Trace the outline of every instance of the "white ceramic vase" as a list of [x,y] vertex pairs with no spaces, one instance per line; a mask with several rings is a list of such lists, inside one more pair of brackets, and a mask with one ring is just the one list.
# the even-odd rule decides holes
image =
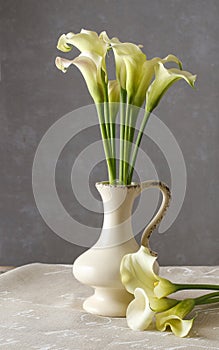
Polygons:
[[106,182],[97,183],[96,186],[102,198],[104,207],[104,218],[102,230],[99,238],[95,245],[76,259],[73,266],[73,273],[76,279],[82,283],[90,286],[94,288],[94,294],[85,300],[83,307],[87,312],[100,315],[114,317],[125,317],[127,306],[134,297],[127,292],[121,282],[120,275],[120,265],[122,257],[126,254],[136,252],[139,247],[133,235],[132,228],[131,218],[133,202],[138,195],[145,189],[153,187],[159,188],[163,195],[163,200],[160,208],[157,213],[146,228],[142,236],[142,244],[148,247],[148,240],[151,233],[156,227],[161,220],[169,203],[170,195],[168,187],[161,182],[153,181],[148,181],[141,183],[127,186],[117,185],[110,185]]

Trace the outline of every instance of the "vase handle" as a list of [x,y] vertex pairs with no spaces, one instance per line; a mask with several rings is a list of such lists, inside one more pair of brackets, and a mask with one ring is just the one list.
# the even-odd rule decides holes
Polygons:
[[157,213],[156,214],[147,226],[144,231],[142,235],[141,242],[142,245],[149,248],[149,239],[151,235],[151,234],[156,228],[159,224],[163,218],[169,205],[171,197],[171,193],[170,190],[166,184],[162,182],[158,181],[146,181],[141,183],[141,192],[146,189],[153,188],[159,188],[163,196],[161,205]]

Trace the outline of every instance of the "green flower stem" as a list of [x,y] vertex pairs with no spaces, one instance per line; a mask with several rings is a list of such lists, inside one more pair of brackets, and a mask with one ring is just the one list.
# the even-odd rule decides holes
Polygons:
[[126,113],[125,120],[126,118],[125,125],[124,146],[124,154],[123,173],[123,181],[125,185],[127,185],[129,165],[130,159],[130,142],[129,138],[130,130],[130,124],[131,116],[130,118],[131,110],[131,102],[129,98],[128,98],[126,106]]
[[177,291],[184,290],[194,289],[205,290],[219,290],[219,285],[202,284],[173,284],[176,286],[177,290]]
[[111,140],[110,129],[109,111],[108,110],[108,102],[104,102],[104,117],[106,129],[107,134],[107,138],[110,140]]
[[214,292],[216,293],[212,293],[199,297],[195,298],[194,301],[195,299],[195,304],[197,305],[201,305],[213,303],[218,303],[219,301],[219,292]]
[[101,67],[101,80],[103,88],[104,102],[103,104],[104,108],[104,113],[101,109],[101,117],[103,118],[105,126],[106,132],[106,138],[110,139],[110,129],[109,124],[110,126],[109,120],[108,95],[108,82],[106,82],[106,78],[104,70]]
[[113,176],[115,181],[116,177],[116,156],[115,137],[115,123],[112,122],[110,118],[109,105],[108,101],[104,103],[104,111],[105,121],[107,133],[107,137],[109,141],[109,145],[111,152],[111,156],[113,168],[113,172],[114,174]]
[[133,174],[135,164],[137,156],[138,150],[139,147],[141,142],[144,130],[150,115],[150,114],[151,113],[146,111],[142,122],[140,127],[136,141],[134,148],[134,149],[130,166],[130,170],[128,178],[128,183],[131,182]]
[[110,117],[109,105],[108,90],[108,85],[106,84],[104,84],[104,117],[106,126],[107,136],[110,141],[111,154],[113,167],[114,177],[115,180],[116,178],[116,169],[115,150],[115,137],[113,137],[113,133],[114,135],[115,133],[113,129],[113,124]]
[[110,144],[107,134],[107,130],[106,125],[104,119],[104,108],[102,104],[96,104],[96,107],[99,119],[100,128],[103,144],[105,154],[106,158],[107,166],[108,170],[109,182],[111,184],[113,184],[115,180],[114,173],[114,169],[112,159]]
[[116,161],[115,156],[116,158],[115,141],[115,125],[111,119],[110,116],[109,105],[108,88],[108,84],[105,83],[104,86],[104,118],[106,127],[107,137],[109,140],[109,146],[111,150],[111,159],[113,170],[113,176],[114,182],[116,179]]
[[123,176],[124,152],[124,144],[125,126],[125,107],[127,94],[125,90],[121,88],[121,90],[120,95],[121,93],[120,100],[121,100],[120,107],[120,152],[119,171],[119,181],[122,185],[123,183]]
[[[135,129],[137,118],[139,111],[140,110],[136,108],[138,107],[132,106],[131,107],[130,121],[129,132],[128,138],[129,140],[129,155],[128,153],[129,165],[130,163],[130,159],[131,155],[132,145],[134,138],[135,133]],[[131,179],[128,174],[127,184],[130,185],[132,180],[132,176]],[[128,173],[129,174],[130,172],[130,168],[129,166]]]
[[116,181],[116,146],[115,142],[116,132],[116,124],[112,121],[110,119],[110,129],[111,141],[111,145],[113,161],[113,166],[114,178]]

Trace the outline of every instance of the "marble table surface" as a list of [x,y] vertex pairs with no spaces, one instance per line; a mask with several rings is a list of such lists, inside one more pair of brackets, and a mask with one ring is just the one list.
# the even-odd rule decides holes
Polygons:
[[[82,285],[73,278],[71,265],[50,265],[36,263],[14,269],[5,273],[0,276],[0,350],[50,350],[117,349],[126,350],[130,349],[171,350],[179,349],[184,350],[219,350],[219,305],[199,307],[194,311],[197,315],[193,328],[188,337],[182,339],[176,337],[170,332],[159,333],[153,326],[145,332],[137,332],[130,330],[127,326],[125,318],[115,318],[103,317],[87,314],[82,308],[83,300],[92,293],[91,289]],[[219,267],[162,267],[160,274],[175,282],[206,283],[219,283]],[[201,293],[194,292],[187,292],[187,296],[195,296]]]

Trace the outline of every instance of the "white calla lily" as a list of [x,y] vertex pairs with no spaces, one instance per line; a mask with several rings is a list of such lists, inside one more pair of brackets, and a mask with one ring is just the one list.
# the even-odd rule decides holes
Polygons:
[[150,301],[150,306],[153,311],[161,312],[177,304],[178,301],[174,299],[162,298],[159,299],[154,292],[154,289],[158,282],[159,282],[160,278],[156,273],[157,269],[156,261],[157,257],[152,255],[149,249],[143,246],[141,246],[139,250],[135,253],[125,255],[122,260],[120,268],[121,280],[126,289],[129,293],[134,294],[136,289],[140,288],[145,292],[147,296]]
[[134,330],[137,330],[142,331],[148,328],[148,327],[151,323],[155,314],[155,312],[150,308],[150,304],[149,299],[144,289],[140,288],[136,288],[134,292],[134,299],[129,305],[126,312],[127,323],[130,328]]
[[98,35],[96,32],[82,29],[80,33],[75,34],[71,32],[67,33],[69,34],[64,34],[59,38],[57,46],[58,49],[63,52],[67,52],[71,51],[73,47],[75,47],[81,52],[88,51],[93,52],[99,55],[100,56],[105,57],[107,50],[108,46],[106,42],[100,37]]
[[103,83],[101,80],[100,73],[94,61],[90,57],[82,55],[79,55],[79,56],[72,60],[68,60],[60,57],[57,57],[55,62],[58,69],[63,70],[61,71],[66,72],[70,65],[75,65],[81,72],[86,82],[89,91],[92,97],[96,103],[100,103],[104,101],[104,90]]
[[175,335],[179,337],[183,337],[187,336],[192,327],[194,320],[194,318],[187,320],[184,319],[193,309],[195,305],[195,301],[192,299],[187,299],[180,301],[177,305],[170,309],[166,311],[156,314],[156,325],[157,329],[163,332],[164,331],[169,327]]
[[120,268],[121,280],[123,284],[129,293],[134,294],[135,289],[140,288],[144,289],[148,296],[153,295],[154,283],[158,281],[155,272],[155,267],[156,257],[152,256],[148,248],[141,246],[139,250],[135,253],[125,255],[121,262]]
[[82,53],[79,56],[72,60],[68,60],[63,58],[57,57],[56,60],[56,66],[64,72],[66,72],[69,66],[73,64],[78,67],[82,74],[86,82],[89,91],[96,104],[104,101],[104,94],[106,87],[105,85],[108,84],[108,78],[105,60],[106,52],[107,54],[108,44],[95,32],[82,29],[80,33],[76,34],[72,33],[64,34],[59,38],[57,46],[58,49],[64,52],[70,52],[74,46]]
[[181,70],[182,68],[182,64],[180,60],[174,55],[171,54],[169,55],[162,59],[163,58],[156,57],[150,60],[146,60],[143,64],[144,65],[138,68],[140,69],[141,67],[141,71],[139,74],[139,80],[137,85],[138,87],[133,99],[133,104],[138,106],[141,107],[145,99],[145,95],[150,85],[155,73],[155,67],[158,62],[165,63],[169,62],[173,62],[177,64]]
[[141,71],[140,67],[141,68],[146,59],[146,55],[141,51],[140,46],[132,43],[126,43],[128,42],[122,43],[116,38],[109,39],[105,31],[100,35],[106,43],[112,48],[114,54],[116,67],[116,75],[122,89],[126,91],[129,98],[133,97],[137,89],[137,85],[139,80],[139,75]]
[[142,288],[136,288],[134,292],[134,299],[129,305],[126,313],[127,323],[130,328],[134,330],[146,330],[151,323],[156,312],[162,312],[171,308],[179,302],[177,300],[164,298],[162,299],[158,299],[155,297],[149,296],[146,291]]
[[158,104],[160,100],[164,94],[170,87],[172,84],[181,79],[184,79],[190,86],[194,87],[194,83],[196,79],[196,75],[193,75],[189,72],[173,68],[174,69],[169,69],[165,68],[162,62],[158,62],[155,67],[155,78],[154,80],[147,91],[146,96],[146,111],[150,113],[151,113]]

